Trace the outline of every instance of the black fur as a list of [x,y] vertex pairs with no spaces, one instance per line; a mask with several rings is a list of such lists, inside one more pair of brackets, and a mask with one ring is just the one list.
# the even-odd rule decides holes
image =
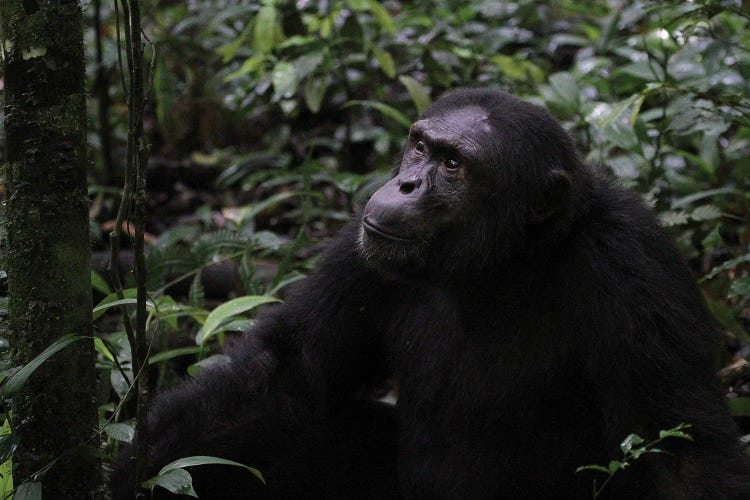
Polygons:
[[[316,271],[299,285],[283,305],[267,309],[251,331],[229,353],[231,364],[214,368],[158,398],[151,411],[151,473],[178,457],[207,454],[232,459],[260,469],[269,483],[264,486],[243,470],[210,466],[191,470],[200,499],[261,498],[506,499],[591,498],[594,472],[576,473],[576,467],[620,458],[619,443],[631,432],[649,438],[682,422],[689,423],[695,443],[671,438],[662,444],[669,453],[645,456],[609,483],[602,497],[629,499],[750,499],[750,466],[737,441],[737,432],[714,379],[715,327],[689,271],[650,210],[636,196],[599,177],[578,160],[569,137],[544,111],[495,90],[459,91],[437,102],[426,114],[428,126],[459,136],[470,134],[461,110],[483,110],[491,130],[480,145],[481,159],[445,180],[432,159],[413,163],[409,145],[394,183],[425,174],[414,218],[429,210],[451,212],[408,248],[364,231],[359,218],[332,241]],[[360,401],[363,388],[391,376],[398,384],[397,408]],[[115,500],[132,498],[131,448],[116,463],[112,482]]]

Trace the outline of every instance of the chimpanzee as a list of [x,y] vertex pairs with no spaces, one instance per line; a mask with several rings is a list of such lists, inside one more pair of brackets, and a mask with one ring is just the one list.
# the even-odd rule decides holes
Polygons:
[[[228,458],[261,469],[267,484],[238,467],[206,466],[190,469],[200,499],[302,498],[511,499],[591,498],[594,472],[576,473],[577,467],[621,458],[620,442],[631,433],[654,439],[660,431],[687,422],[693,441],[668,437],[662,444],[665,452],[645,455],[609,481],[601,497],[631,499],[750,499],[750,462],[741,450],[736,429],[713,377],[717,330],[686,265],[648,207],[637,197],[602,177],[581,162],[567,133],[544,110],[495,89],[458,90],[435,102],[411,128],[398,170],[329,246],[316,270],[298,285],[284,304],[268,309],[229,353],[230,363],[213,368],[157,398],[150,413],[151,444],[148,468],[154,474],[169,461],[196,454]],[[128,448],[116,464],[112,482],[116,500],[133,497],[132,448]],[[395,408],[371,402],[365,396],[386,378],[393,381],[399,397]]]

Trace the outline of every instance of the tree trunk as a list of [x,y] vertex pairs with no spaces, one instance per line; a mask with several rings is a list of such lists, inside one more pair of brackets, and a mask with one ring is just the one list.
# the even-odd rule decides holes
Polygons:
[[[63,334],[92,335],[88,203],[86,179],[85,78],[81,6],[78,0],[0,0],[1,41],[5,60],[5,108],[7,143],[7,208],[10,339],[15,365],[26,364]],[[16,486],[59,458],[42,480],[45,499],[70,499],[100,497],[100,466],[89,446],[97,424],[95,393],[96,379],[93,342],[78,341],[53,356],[34,373],[21,394],[13,399],[11,415],[13,430],[20,438],[13,471]]]

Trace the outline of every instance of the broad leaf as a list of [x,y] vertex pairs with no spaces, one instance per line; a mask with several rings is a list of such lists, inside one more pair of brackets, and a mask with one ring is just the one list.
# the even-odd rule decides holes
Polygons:
[[404,114],[392,107],[380,102],[365,100],[353,100],[344,104],[344,108],[355,105],[359,105],[375,109],[384,115],[395,120],[398,123],[407,128],[411,127],[411,122]]
[[219,306],[210,313],[196,338],[196,344],[202,344],[213,335],[221,323],[232,317],[253,309],[263,304],[280,301],[276,298],[268,296],[245,296],[230,301]]
[[419,82],[413,78],[408,76],[403,75],[399,77],[399,81],[406,87],[419,113],[422,113],[432,102],[428,90]]
[[42,500],[42,483],[37,481],[20,484],[16,490],[13,499],[16,500]]

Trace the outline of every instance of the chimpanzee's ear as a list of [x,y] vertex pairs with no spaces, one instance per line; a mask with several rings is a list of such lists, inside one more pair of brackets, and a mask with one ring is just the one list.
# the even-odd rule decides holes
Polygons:
[[540,196],[530,210],[528,221],[531,224],[537,224],[545,222],[563,210],[569,201],[572,189],[572,183],[568,174],[563,169],[553,169],[546,174]]

